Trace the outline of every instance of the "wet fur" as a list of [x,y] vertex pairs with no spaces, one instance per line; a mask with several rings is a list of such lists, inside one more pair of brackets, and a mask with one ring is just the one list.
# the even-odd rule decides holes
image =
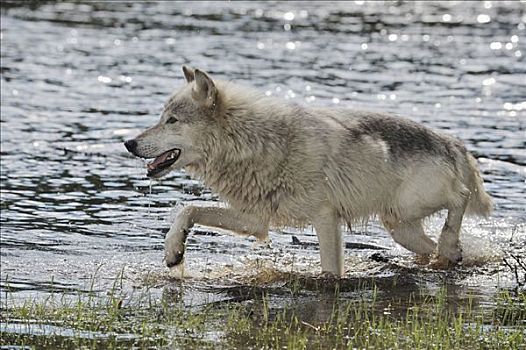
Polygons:
[[[229,204],[231,212],[205,212],[203,208],[187,209],[182,213],[167,237],[167,264],[180,263],[184,250],[184,238],[177,231],[187,230],[195,224],[205,224],[254,235],[264,239],[270,226],[313,224],[319,237],[323,271],[339,275],[343,273],[343,253],[340,227],[342,223],[352,223],[377,215],[396,241],[420,255],[430,255],[433,251],[453,262],[461,259],[458,237],[462,217],[466,208],[468,213],[485,216],[491,213],[492,201],[485,191],[475,160],[458,140],[435,132],[415,122],[388,114],[342,108],[315,108],[286,103],[232,83],[212,80],[206,73],[185,68],[186,86],[171,97],[159,123],[136,138],[138,146],[134,154],[143,157],[152,157],[175,146],[183,146],[183,154],[171,170],[184,167],[201,180]],[[448,209],[450,213],[437,247],[423,232],[420,220],[442,209]],[[167,118],[175,115],[180,120],[176,131],[168,129]],[[246,227],[236,221],[248,221]]]

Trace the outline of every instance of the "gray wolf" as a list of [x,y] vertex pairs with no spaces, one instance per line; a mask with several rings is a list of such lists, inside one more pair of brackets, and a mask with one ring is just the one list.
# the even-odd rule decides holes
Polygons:
[[[306,107],[265,96],[251,89],[229,82],[214,80],[204,71],[182,67],[187,84],[170,97],[164,108],[159,122],[136,137],[124,143],[129,152],[139,157],[153,160],[147,166],[147,176],[157,179],[173,170],[182,168],[199,178],[228,203],[228,207],[204,207],[186,206],[178,215],[165,239],[165,260],[168,267],[182,264],[188,232],[196,224],[225,229],[244,235],[252,235],[262,240],[267,239],[269,227],[312,224],[319,240],[322,272],[338,276],[344,274],[343,257],[342,224],[362,221],[374,216],[378,217],[396,242],[424,259],[429,257],[455,264],[463,258],[458,238],[464,213],[486,216],[492,211],[492,200],[486,192],[475,159],[458,140],[438,133],[413,121],[382,113],[339,108]],[[437,243],[426,235],[422,223],[424,218],[443,209],[447,209],[447,218]]]

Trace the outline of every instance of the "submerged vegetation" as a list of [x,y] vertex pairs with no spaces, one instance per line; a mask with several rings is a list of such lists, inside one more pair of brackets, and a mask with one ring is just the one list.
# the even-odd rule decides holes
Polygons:
[[445,288],[432,295],[412,295],[407,299],[378,297],[379,292],[376,285],[360,284],[351,294],[340,292],[340,282],[322,279],[314,284],[321,287],[312,291],[312,303],[298,304],[293,302],[300,290],[305,291],[304,281],[296,280],[282,287],[290,293],[277,295],[268,288],[241,286],[236,291],[242,298],[206,303],[200,306],[187,306],[180,300],[186,286],[181,284],[171,289],[166,288],[162,296],[157,296],[146,290],[126,295],[116,287],[104,297],[90,293],[69,297],[63,294],[50,297],[45,300],[33,300],[18,304],[13,302],[11,294],[3,295],[1,315],[1,344],[39,349],[118,348],[175,348],[329,349],[405,348],[420,349],[428,348],[443,349],[526,349],[526,294],[505,292],[498,293],[492,302],[481,308],[473,297],[451,300]]

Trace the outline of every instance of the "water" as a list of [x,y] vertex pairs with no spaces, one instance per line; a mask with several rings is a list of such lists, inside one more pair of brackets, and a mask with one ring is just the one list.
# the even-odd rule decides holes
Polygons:
[[[374,220],[346,236],[346,276],[351,282],[359,278],[393,279],[402,277],[411,281],[398,291],[387,290],[386,294],[423,290],[431,292],[446,283],[453,293],[492,294],[497,286],[514,287],[513,279],[501,257],[526,255],[526,45],[526,5],[522,2],[365,3],[357,2],[334,3],[167,3],[45,3],[34,8],[3,5],[1,19],[1,261],[1,287],[16,299],[45,296],[56,291],[73,294],[94,289],[101,292],[110,289],[119,273],[130,287],[148,286],[161,291],[177,283],[163,266],[163,240],[175,207],[192,202],[217,202],[218,198],[184,173],[174,173],[150,187],[143,162],[128,155],[121,143],[157,120],[162,104],[172,91],[183,84],[181,65],[186,64],[209,71],[214,77],[242,82],[281,98],[312,105],[339,105],[395,112],[462,139],[479,160],[485,183],[497,206],[490,220],[466,219],[462,237],[467,265],[446,274],[414,266],[411,254],[395,244]],[[189,240],[185,271],[189,303],[206,303],[229,298],[229,287],[256,283],[273,286],[277,294],[287,272],[313,277],[320,271],[317,245],[292,243],[292,235],[304,243],[317,242],[312,228],[271,232],[272,247],[255,247],[253,240],[199,227]],[[441,229],[443,214],[429,219],[427,228],[436,234]],[[386,250],[360,249],[351,243],[373,244]]]

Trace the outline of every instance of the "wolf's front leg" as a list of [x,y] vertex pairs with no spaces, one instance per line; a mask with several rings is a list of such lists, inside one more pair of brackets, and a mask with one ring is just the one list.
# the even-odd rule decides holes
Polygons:
[[322,273],[333,275],[337,277],[343,276],[344,270],[344,249],[340,224],[340,217],[335,211],[329,208],[322,208],[318,214],[318,217],[313,220],[313,225],[316,231],[319,242]]
[[184,208],[177,216],[170,229],[165,237],[165,262],[168,267],[179,265],[183,261],[187,236],[190,230],[193,225],[194,207],[190,206]]
[[168,268],[182,263],[184,257],[186,241],[190,229],[196,224],[224,229],[243,235],[252,235],[256,237],[260,240],[266,240],[268,237],[268,222],[234,210],[230,208],[187,206],[181,210],[171,228],[167,234],[165,240],[165,261]]

